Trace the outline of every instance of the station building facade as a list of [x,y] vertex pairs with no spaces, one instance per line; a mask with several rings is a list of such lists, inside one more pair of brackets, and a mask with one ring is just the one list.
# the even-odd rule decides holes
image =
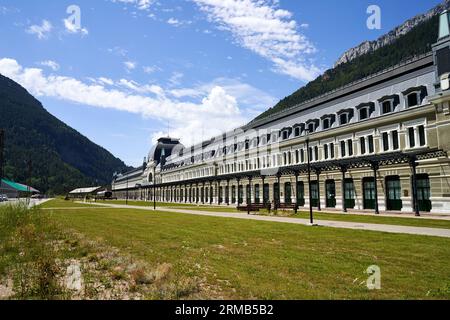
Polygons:
[[450,147],[450,91],[448,85],[450,69],[449,13],[443,13],[441,17],[440,38],[433,47],[433,51],[278,113],[253,121],[245,126],[190,147],[183,146],[177,139],[161,138],[141,167],[129,172],[114,176],[112,187],[116,197],[170,202],[244,206],[250,204],[270,203],[277,207],[286,204],[296,204],[300,210],[311,205],[317,210],[349,210],[381,212],[436,213],[450,214],[450,160],[448,154]]

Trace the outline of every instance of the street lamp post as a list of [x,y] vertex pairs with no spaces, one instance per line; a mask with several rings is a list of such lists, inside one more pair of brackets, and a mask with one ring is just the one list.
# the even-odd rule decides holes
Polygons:
[[129,185],[128,186],[129,178],[127,174],[126,185],[126,205],[128,205],[128,191],[129,193],[128,189]]
[[306,145],[307,159],[308,179],[309,200],[310,222],[310,225],[314,225],[313,214],[312,202],[311,185],[311,165],[310,154],[309,141],[310,143],[309,136],[309,129],[305,129],[306,135]]
[[156,212],[156,190],[155,185],[156,183],[155,168],[153,168],[153,187],[154,185],[153,192],[153,208]]

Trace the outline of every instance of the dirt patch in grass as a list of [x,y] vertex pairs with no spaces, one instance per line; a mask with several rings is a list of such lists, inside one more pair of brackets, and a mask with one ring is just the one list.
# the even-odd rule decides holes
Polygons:
[[73,230],[63,228],[54,222],[50,213],[37,209],[29,209],[22,207],[5,207],[0,209],[0,299],[93,299],[97,300],[164,299],[203,299],[220,298],[220,288],[208,286],[205,279],[193,273],[187,274],[177,273],[170,262],[153,265],[134,259],[131,255],[105,243],[102,239],[89,239],[82,234]]

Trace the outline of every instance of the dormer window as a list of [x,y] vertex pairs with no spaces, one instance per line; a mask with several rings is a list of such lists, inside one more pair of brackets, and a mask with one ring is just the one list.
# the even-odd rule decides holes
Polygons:
[[379,99],[381,113],[382,115],[387,114],[394,112],[396,108],[399,104],[400,103],[400,99],[398,95],[392,95],[390,96],[384,96],[383,98]]
[[306,122],[306,127],[308,131],[309,134],[313,133],[318,129],[319,121],[318,119],[313,119],[315,120],[310,120]]
[[394,111],[393,102],[392,100],[387,100],[382,103],[382,114],[386,114],[390,113]]
[[418,86],[420,87],[411,88],[403,92],[404,97],[405,95],[406,103],[406,107],[408,108],[417,106],[421,105],[424,99],[427,95],[427,90],[425,86]]
[[358,110],[359,118],[360,121],[363,120],[370,118],[371,114],[374,112],[375,108],[375,104],[372,102],[368,103],[365,103],[361,104],[355,108]]
[[304,124],[295,124],[293,127],[294,133],[294,137],[298,137],[303,133],[305,126]]
[[282,140],[286,140],[290,138],[289,137],[292,131],[292,128],[291,127],[287,127],[282,129],[281,128],[280,133]]
[[417,106],[419,103],[419,96],[418,98],[419,93],[417,92],[412,92],[414,93],[410,93],[407,97],[407,106],[410,107]]
[[335,116],[333,115],[326,115],[321,118],[322,122],[322,128],[323,130],[327,130],[327,129],[331,128],[335,120]]
[[339,120],[339,124],[342,125],[348,124],[351,120],[353,117],[353,110],[351,109],[345,109],[347,110],[343,110],[338,113]]

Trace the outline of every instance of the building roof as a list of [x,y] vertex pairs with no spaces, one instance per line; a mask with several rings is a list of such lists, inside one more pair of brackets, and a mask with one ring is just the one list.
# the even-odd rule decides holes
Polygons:
[[167,137],[165,138],[160,138],[157,143],[151,150],[149,153],[148,157],[148,161],[155,161],[157,165],[161,162],[165,162],[165,158],[166,159],[171,155],[173,150],[176,146],[180,150],[184,149],[184,146],[180,143],[179,139],[169,138],[171,137]]
[[36,189],[32,187],[22,184],[5,179],[2,179],[1,182],[7,186],[17,191],[22,192],[39,193],[39,190]]
[[99,187],[97,187],[79,188],[71,191],[69,194],[89,194],[97,191],[103,187],[97,186]]

